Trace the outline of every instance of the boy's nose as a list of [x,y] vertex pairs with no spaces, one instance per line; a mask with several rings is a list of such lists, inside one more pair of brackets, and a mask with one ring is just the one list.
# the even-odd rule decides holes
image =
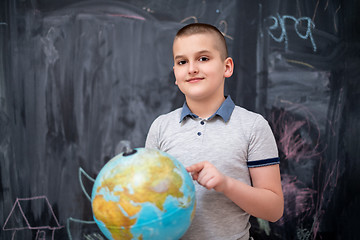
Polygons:
[[198,73],[198,68],[196,64],[194,63],[189,63],[189,70],[188,68],[189,74],[193,74],[196,73],[194,74]]

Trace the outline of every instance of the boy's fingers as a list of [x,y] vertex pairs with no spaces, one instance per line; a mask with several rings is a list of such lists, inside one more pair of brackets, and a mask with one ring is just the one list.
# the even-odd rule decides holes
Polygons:
[[201,171],[204,167],[205,166],[205,162],[201,162],[194,164],[188,167],[186,167],[186,169],[187,171],[193,173],[191,174],[196,173],[197,173]]
[[194,180],[198,180],[199,174],[197,173],[192,173],[191,175],[193,179]]
[[206,188],[210,190],[211,189],[212,189],[216,186],[216,182],[214,178],[212,178],[208,180],[206,186]]

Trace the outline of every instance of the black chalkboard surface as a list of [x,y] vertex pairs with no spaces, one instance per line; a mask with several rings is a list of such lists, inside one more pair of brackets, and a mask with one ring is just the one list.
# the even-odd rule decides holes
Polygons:
[[0,239],[104,239],[93,220],[89,195],[93,180],[104,164],[117,153],[121,140],[129,140],[134,147],[143,147],[149,125],[159,115],[181,106],[185,99],[174,84],[171,46],[174,35],[181,26],[193,22],[205,22],[217,26],[224,34],[228,43],[229,51],[235,62],[235,73],[226,83],[226,94],[230,94],[237,104],[262,114],[269,121],[276,137],[280,154],[282,181],[285,199],[284,217],[274,224],[252,217],[251,234],[257,239],[358,239],[360,235],[356,229],[360,212],[360,138],[360,9],[359,2],[354,0],[280,1],[245,1],[227,0],[181,1],[61,0],[3,0],[0,5]]

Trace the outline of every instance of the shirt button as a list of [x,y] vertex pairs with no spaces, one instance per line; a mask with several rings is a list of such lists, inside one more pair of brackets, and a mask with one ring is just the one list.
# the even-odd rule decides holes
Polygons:
[[201,121],[200,124],[203,125],[206,123],[203,121]]
[[198,132],[197,135],[200,136],[201,136],[201,132]]

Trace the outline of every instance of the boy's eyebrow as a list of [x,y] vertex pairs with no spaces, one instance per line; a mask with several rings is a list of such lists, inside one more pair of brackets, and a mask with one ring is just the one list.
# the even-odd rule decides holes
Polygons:
[[[211,51],[207,50],[201,50],[195,53],[198,55],[204,54],[208,53],[211,53]],[[180,58],[184,58],[186,56],[182,55],[176,55],[174,58],[175,60]]]
[[175,60],[178,59],[184,58],[184,56],[182,55],[178,55],[174,57]]

